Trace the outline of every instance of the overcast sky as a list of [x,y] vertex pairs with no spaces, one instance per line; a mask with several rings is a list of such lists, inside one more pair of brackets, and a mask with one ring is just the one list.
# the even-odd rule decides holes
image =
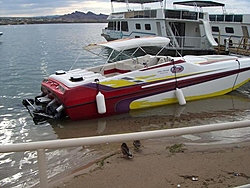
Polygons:
[[[25,17],[39,16],[54,15],[59,15],[68,14],[77,11],[85,12],[86,13],[89,11],[93,12],[97,14],[101,13],[106,14],[110,14],[111,10],[110,0],[97,0],[99,1],[91,0],[0,0],[0,17],[20,17],[18,16]],[[225,3],[226,5],[226,9],[228,13],[250,13],[249,9],[250,7],[250,0],[216,0],[216,2]],[[203,8],[203,12],[204,11],[212,13],[222,12],[222,10],[219,6],[215,8]],[[117,11],[124,10],[127,6],[123,3],[114,3],[114,10]],[[173,8],[172,4],[173,1],[177,2],[182,0],[167,0],[167,8]],[[159,4],[147,4],[146,3],[145,7],[151,7],[149,8],[159,7]],[[129,7],[133,9],[137,9],[137,7]],[[184,8],[179,6],[177,7]],[[192,9],[191,7],[188,9]]]

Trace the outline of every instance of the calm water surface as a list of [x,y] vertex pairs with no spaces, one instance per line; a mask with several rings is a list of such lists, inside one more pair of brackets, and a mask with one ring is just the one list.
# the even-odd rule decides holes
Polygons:
[[[38,25],[0,26],[0,31],[5,33],[0,39],[0,61],[1,67],[0,72],[1,78],[0,101],[0,144],[19,143],[80,137],[150,130],[197,125],[209,123],[223,122],[249,119],[250,102],[249,97],[249,83],[236,91],[228,95],[199,101],[190,102],[184,107],[178,107],[178,105],[171,105],[167,107],[161,107],[148,110],[136,111],[126,114],[108,118],[84,121],[72,121],[68,120],[47,122],[39,125],[35,124],[25,108],[21,103],[23,98],[32,98],[40,93],[40,84],[43,78],[53,73],[57,70],[69,70],[78,58],[77,64],[74,67],[87,67],[91,65],[100,64],[101,60],[82,50],[82,47],[90,43],[105,41],[100,35],[101,31],[107,24],[56,24],[47,25]],[[23,152],[0,154],[0,187],[31,187],[38,182],[38,170],[36,156],[36,151],[32,152]],[[49,165],[48,170],[49,178],[62,172],[87,163],[100,156],[104,155],[117,149],[118,145],[105,144],[100,146],[71,148],[58,150],[48,150],[46,153]],[[250,130],[246,128],[238,131],[226,131],[218,133],[211,133],[203,134],[207,139],[212,138],[218,141],[240,141],[249,138]],[[152,117],[149,122],[148,117]]]

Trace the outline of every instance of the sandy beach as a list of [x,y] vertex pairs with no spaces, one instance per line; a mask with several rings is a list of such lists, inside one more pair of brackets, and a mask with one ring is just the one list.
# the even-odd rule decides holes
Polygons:
[[[126,188],[130,187],[137,188],[150,188],[154,187],[159,188],[185,187],[194,188],[214,188],[235,187],[247,184],[250,184],[250,161],[248,156],[250,155],[250,131],[248,127],[242,129],[212,132],[146,140],[141,140],[143,147],[138,151],[134,149],[132,141],[126,142],[130,149],[133,155],[132,159],[123,158],[121,152],[120,147],[122,143],[114,143],[102,146],[94,146],[100,148],[106,148],[107,154],[104,158],[100,158],[87,165],[79,166],[75,169],[63,173],[51,179],[49,186],[52,188],[83,188],[81,187],[100,188],[106,187],[113,188]],[[237,96],[223,96],[215,98],[191,102],[184,107],[186,108],[180,110],[173,105],[166,108],[162,107],[160,108],[134,112],[131,116],[117,116],[104,119],[93,121],[87,121],[85,125],[81,122],[72,122],[68,125],[64,125],[63,130],[55,125],[54,129],[60,139],[75,137],[93,136],[97,134],[104,135],[132,132],[166,129],[209,124],[213,123],[235,121],[248,116],[249,102],[242,100],[237,100]]]
[[67,187],[72,188],[89,187],[93,188],[108,187],[120,188],[131,187],[138,188],[142,187],[147,188],[158,187],[156,188],[177,187],[190,187],[194,188],[203,187],[205,188],[234,187],[247,184],[250,184],[250,162],[249,158],[250,150],[250,142],[248,141],[238,143],[222,144],[199,144],[199,142],[184,142],[183,137],[175,137],[173,138],[165,138],[141,141],[143,146],[139,150],[135,150],[131,142],[127,142],[131,152],[133,153],[133,158],[129,159],[122,157],[118,142],[116,145],[119,149],[114,153],[96,161],[84,167],[75,170],[66,175],[62,176],[55,181],[50,182],[50,187],[57,188]]

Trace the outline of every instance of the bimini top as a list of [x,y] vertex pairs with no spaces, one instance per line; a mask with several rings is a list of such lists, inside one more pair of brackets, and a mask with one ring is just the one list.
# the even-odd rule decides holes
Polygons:
[[225,5],[225,4],[217,2],[211,1],[183,1],[181,2],[173,2],[173,5],[183,5],[190,6],[205,7],[211,7],[220,6],[224,7]]
[[128,3],[139,3],[137,4],[151,3],[161,2],[164,0],[111,0],[111,2],[115,2]]
[[84,49],[89,51],[92,50],[101,46],[106,47],[119,51],[127,50],[140,47],[155,46],[166,46],[170,43],[170,39],[165,37],[144,37],[140,38],[135,38],[131,39],[129,38],[111,41],[109,42],[100,43],[96,44],[91,44],[85,47],[84,48]]

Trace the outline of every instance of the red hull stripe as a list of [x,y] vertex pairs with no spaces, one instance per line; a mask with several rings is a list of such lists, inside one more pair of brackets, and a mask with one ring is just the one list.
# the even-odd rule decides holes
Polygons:
[[116,73],[124,74],[122,73],[132,72],[129,70],[124,70],[113,68],[115,69],[106,70],[104,71],[104,75]]
[[[248,71],[250,70],[250,68],[243,68],[245,69],[237,70],[239,69],[226,72],[213,74],[211,75],[207,75],[194,78],[192,78],[184,80],[180,80],[180,78],[177,79],[176,83],[174,78],[173,81],[174,82],[152,87],[145,89],[141,89],[141,86],[146,84],[140,84],[133,86],[129,87],[133,87],[129,89],[124,89],[120,91],[124,91],[118,95],[112,96],[110,95],[110,91],[106,92],[105,90],[101,90],[105,96],[106,102],[109,104],[113,104],[114,106],[112,107],[114,111],[119,112],[125,112],[129,110],[129,104],[133,101],[137,99],[154,95],[159,94],[164,92],[168,92],[173,90],[177,88],[182,88],[199,84],[229,76],[237,74],[241,72]],[[80,104],[75,106],[69,106],[65,108],[74,108],[74,107],[92,103],[95,103],[95,100],[91,101],[87,102],[89,103]],[[131,89],[134,91],[132,92],[131,93]],[[153,83],[148,83],[151,84]]]

